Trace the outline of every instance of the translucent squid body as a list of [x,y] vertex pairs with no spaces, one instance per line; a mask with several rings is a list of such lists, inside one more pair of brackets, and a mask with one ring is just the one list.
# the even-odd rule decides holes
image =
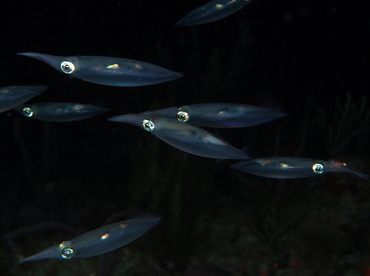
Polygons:
[[250,105],[225,103],[204,103],[202,104],[197,104],[179,107],[173,107],[160,110],[150,111],[143,113],[150,115],[156,115],[176,119],[181,122],[187,122],[199,126],[222,128],[234,128],[247,127],[264,123],[276,119],[280,118],[287,115],[264,108]]
[[251,3],[251,0],[215,0],[208,2],[192,11],[176,23],[175,25],[178,26],[197,25],[212,22],[225,17],[234,13]]
[[40,103],[28,105],[20,106],[14,109],[17,111],[27,117],[33,118],[44,121],[59,122],[75,121],[88,118],[105,112],[109,111],[109,109],[86,104],[57,102],[53,103]]
[[128,123],[138,126],[158,137],[160,139],[174,147],[188,153],[204,157],[218,159],[250,159],[245,153],[229,144],[220,138],[209,132],[193,125],[182,123],[176,120],[164,117],[156,116],[151,117],[145,114],[129,114],[112,117],[109,121]]
[[135,219],[122,221],[105,226],[78,236],[70,241],[65,241],[58,245],[43,250],[36,254],[21,260],[20,263],[45,259],[71,259],[92,257],[112,251],[121,247],[133,241],[141,236],[149,230],[155,225],[159,223],[160,217],[149,215]]
[[30,99],[36,96],[46,89],[48,87],[46,86],[10,86],[8,87],[1,87],[0,90],[0,113],[4,112],[24,103]]
[[240,170],[244,172],[264,177],[282,179],[305,178],[329,172],[341,172],[354,174],[365,179],[369,179],[369,176],[352,170],[353,169],[348,168],[346,163],[330,160],[326,161],[322,160],[316,160],[307,158],[289,157],[269,157],[265,158],[252,159],[244,162],[241,162],[231,165],[232,168]]
[[182,74],[164,68],[159,66],[144,62],[135,60],[112,57],[90,56],[79,56],[63,57],[31,52],[18,53],[17,54],[37,59],[64,73],[81,79],[90,82],[103,85],[112,86],[142,86],[156,84],[173,80],[182,76]]

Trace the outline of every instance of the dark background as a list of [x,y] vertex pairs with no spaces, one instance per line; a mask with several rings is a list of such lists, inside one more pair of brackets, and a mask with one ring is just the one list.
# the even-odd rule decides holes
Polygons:
[[[184,27],[172,26],[184,15],[206,1],[50,1],[46,3],[3,1],[0,5],[1,64],[0,68],[1,86],[22,85],[48,85],[50,89],[30,102],[64,101],[93,104],[109,108],[110,112],[90,119],[68,123],[49,123],[26,118],[11,110],[1,114],[0,148],[1,220],[0,235],[4,238],[0,253],[1,275],[163,275],[369,275],[370,182],[349,174],[326,174],[313,178],[293,180],[266,179],[233,171],[228,167],[234,161],[223,160],[219,162],[183,153],[136,127],[106,121],[113,115],[140,112],[173,106],[207,102],[232,102],[271,107],[287,113],[287,117],[264,125],[241,129],[211,130],[238,148],[249,147],[252,156],[298,156],[347,162],[357,171],[370,174],[369,121],[369,31],[368,8],[348,1],[256,1],[229,17],[205,25]],[[28,231],[11,239],[7,235],[18,229],[49,222],[61,222],[86,231],[102,226],[105,220],[117,213],[118,221],[126,218],[120,213],[132,207],[163,216],[161,223],[135,242],[106,256],[71,261],[48,260],[18,265],[20,259],[72,237],[73,233],[60,229],[46,231],[42,226],[35,234]],[[153,63],[185,74],[181,79],[152,86],[126,88],[102,86],[71,78],[36,60],[15,55],[19,52],[36,52],[62,56],[89,55],[129,58]]]

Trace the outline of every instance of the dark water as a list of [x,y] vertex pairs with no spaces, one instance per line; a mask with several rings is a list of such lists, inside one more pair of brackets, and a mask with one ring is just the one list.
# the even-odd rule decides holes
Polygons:
[[[1,114],[0,151],[0,211],[2,244],[0,252],[0,275],[370,275],[370,195],[369,182],[350,174],[330,174],[294,180],[277,180],[258,177],[231,170],[229,166],[233,161],[224,160],[220,162],[183,153],[137,127],[109,122],[107,118],[115,115],[204,102],[232,102],[274,107],[287,113],[287,117],[264,125],[241,129],[211,130],[238,148],[249,147],[252,156],[298,156],[347,162],[357,171],[369,174],[369,93],[369,20],[364,8],[351,2],[333,1],[256,1],[230,17],[208,24],[189,27],[173,27],[174,22],[205,1],[124,1],[119,2],[69,1],[50,1],[46,5],[15,1],[1,4],[1,86],[42,84],[50,86],[48,91],[31,102],[64,101],[87,103],[111,108],[111,112],[90,119],[68,123],[49,123],[25,118],[12,111]],[[75,233],[60,227],[47,232],[44,226],[35,232],[27,232],[10,240],[5,236],[13,231],[40,224],[59,222],[87,231],[100,227],[110,217],[116,214],[119,221],[125,218],[120,213],[132,207],[162,216],[162,221],[138,240],[108,255],[71,261],[47,260],[19,265],[18,260],[51,246],[72,238]],[[148,62],[184,73],[184,77],[174,81],[146,87],[121,88],[97,85],[67,76],[38,61],[15,55],[24,50],[62,56],[91,55],[131,58]]]

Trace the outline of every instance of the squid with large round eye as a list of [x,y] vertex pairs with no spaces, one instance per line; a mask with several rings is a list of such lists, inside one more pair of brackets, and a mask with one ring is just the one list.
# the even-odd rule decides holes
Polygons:
[[200,6],[192,11],[184,17],[178,21],[175,25],[178,26],[183,26],[204,24],[218,20],[230,15],[236,12],[251,3],[251,0],[214,0],[206,3]]
[[251,105],[227,103],[203,103],[201,104],[196,104],[179,107],[172,107],[164,109],[152,111],[148,111],[142,114],[155,115],[176,119],[181,122],[187,122],[199,126],[219,128],[235,128],[248,127],[260,124],[286,116],[286,114],[278,112],[265,108]]
[[205,130],[190,124],[182,123],[177,120],[158,116],[149,116],[145,114],[127,114],[125,115],[115,116],[109,119],[110,121],[126,123],[138,126],[151,133],[170,145],[185,152],[199,156],[217,159],[242,159],[246,160],[250,158],[242,151],[234,147],[225,141],[213,134]]
[[30,57],[41,61],[60,71],[61,72],[89,82],[103,85],[124,87],[143,86],[161,83],[173,80],[182,76],[183,74],[169,70],[162,67],[145,62],[129,59],[112,57],[92,56],[78,56],[64,57],[32,52],[17,53],[20,55]]
[[124,246],[140,237],[158,223],[161,217],[159,217],[147,214],[139,218],[117,222],[94,230],[81,235],[74,238],[70,241],[65,241],[60,244],[43,250],[36,254],[21,260],[20,263],[45,259],[71,259],[92,257],[109,252]]
[[6,87],[0,87],[0,113],[4,112],[20,105],[24,103],[34,97],[38,95],[48,87],[46,86],[10,86]]
[[84,119],[92,117],[108,111],[109,109],[101,107],[85,104],[72,103],[58,102],[52,103],[40,103],[28,105],[22,105],[15,108],[16,111],[27,117],[28,117],[44,121],[56,122],[60,122],[75,121]]
[[305,178],[329,172],[341,172],[354,174],[365,179],[369,179],[369,176],[355,171],[349,168],[346,163],[340,162],[333,160],[323,161],[325,160],[317,160],[308,158],[290,157],[268,157],[253,159],[243,162],[241,162],[231,165],[231,168],[240,170],[247,173],[269,178],[284,179]]

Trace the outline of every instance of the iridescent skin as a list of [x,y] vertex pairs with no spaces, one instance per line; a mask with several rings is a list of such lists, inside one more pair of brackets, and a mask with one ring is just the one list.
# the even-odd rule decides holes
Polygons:
[[44,121],[56,122],[60,122],[75,121],[84,119],[92,117],[105,112],[109,111],[109,109],[86,104],[69,103],[59,102],[53,103],[40,103],[28,105],[23,105],[15,108],[16,111],[27,117],[28,117]]
[[70,241],[65,241],[58,245],[43,250],[36,254],[21,260],[20,263],[45,259],[71,259],[92,257],[106,253],[122,247],[138,238],[151,229],[154,225],[158,224],[160,217],[148,215],[135,219],[122,221],[105,226],[78,236]]
[[8,87],[1,87],[0,90],[0,113],[4,112],[20,105],[39,94],[47,88],[47,86],[10,86]]
[[182,123],[176,120],[164,117],[156,116],[149,116],[145,114],[127,114],[113,117],[109,119],[110,121],[127,123],[138,126],[148,131],[170,145],[185,152],[199,156],[217,159],[242,159],[246,160],[250,158],[240,150],[234,147],[215,135],[205,130],[190,124]]
[[157,115],[175,119],[182,122],[187,122],[199,126],[222,128],[236,128],[253,126],[286,116],[287,115],[264,108],[251,105],[226,103],[205,103],[201,104],[197,104],[179,107],[174,107],[158,110],[145,112],[144,114],[153,115]]
[[333,160],[323,161],[325,160],[316,160],[308,158],[288,157],[268,157],[253,159],[243,162],[241,162],[231,165],[231,168],[241,170],[241,171],[259,176],[270,178],[284,179],[305,178],[329,172],[341,172],[354,174],[365,179],[369,179],[369,176],[352,170],[348,167],[346,163],[340,162]]
[[63,57],[31,52],[17,53],[20,55],[31,57],[39,60],[62,72],[89,82],[110,86],[123,86],[127,87],[138,86],[142,86],[156,84],[173,80],[182,76],[182,74],[164,68],[159,66],[144,62],[135,60],[112,57],[90,56],[79,56]]
[[212,22],[218,20],[234,13],[251,3],[251,0],[214,0],[204,4],[192,11],[184,17],[178,21],[175,25],[180,26],[197,25]]

